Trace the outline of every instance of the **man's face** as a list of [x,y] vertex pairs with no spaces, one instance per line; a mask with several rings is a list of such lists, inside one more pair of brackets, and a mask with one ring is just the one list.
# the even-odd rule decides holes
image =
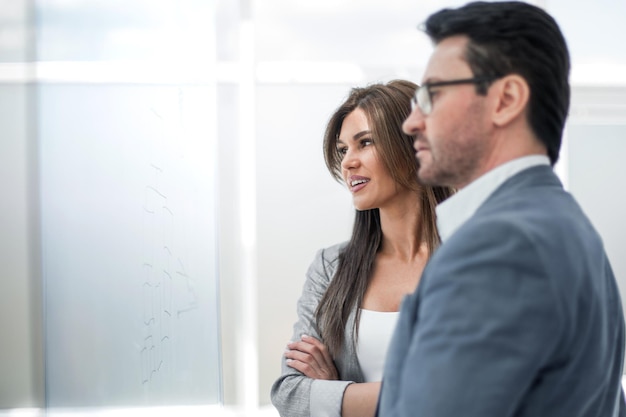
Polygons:
[[[432,111],[426,116],[417,106],[403,123],[404,132],[414,137],[414,146],[419,164],[418,176],[423,183],[434,185],[444,185],[462,188],[482,174],[481,169],[488,155],[490,134],[487,108],[485,97],[477,94],[475,83],[431,87]],[[455,36],[443,40],[436,47],[427,64],[422,84],[475,77],[464,58],[467,38],[463,36]]]

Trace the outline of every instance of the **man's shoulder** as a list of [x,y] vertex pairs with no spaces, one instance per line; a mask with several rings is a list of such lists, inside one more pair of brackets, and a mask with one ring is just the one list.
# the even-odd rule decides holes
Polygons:
[[450,239],[451,242],[470,244],[474,241],[492,240],[494,245],[504,245],[508,242],[519,240],[524,241],[532,247],[539,248],[545,245],[552,247],[554,241],[570,238],[575,240],[592,238],[596,236],[595,230],[586,216],[572,197],[564,191],[555,190],[554,192],[529,192],[525,191],[488,200]]
[[437,259],[444,264],[448,262],[455,263],[457,258],[466,259],[470,257],[477,261],[497,258],[517,265],[521,264],[530,265],[533,269],[540,268],[542,273],[546,276],[563,278],[564,285],[568,275],[559,272],[567,271],[572,274],[576,273],[575,264],[570,261],[576,259],[578,264],[594,265],[595,260],[604,258],[604,248],[601,238],[588,218],[573,197],[560,187],[522,187],[513,192],[501,193],[488,199],[459,229],[442,244]]
[[[578,223],[586,218],[581,208],[572,195],[563,188],[562,184],[550,167],[544,166],[536,166],[527,169],[511,177],[490,195],[467,222],[468,226],[481,227],[486,227],[485,224],[499,225],[509,227],[518,227],[525,231],[533,231],[540,234],[548,233],[552,227],[568,223]],[[493,228],[497,231],[503,229],[491,226],[487,231]]]

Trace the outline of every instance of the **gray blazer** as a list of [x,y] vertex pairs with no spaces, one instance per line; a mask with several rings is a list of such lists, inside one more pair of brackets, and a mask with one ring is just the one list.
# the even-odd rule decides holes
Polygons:
[[624,341],[624,321],[618,288],[599,235],[573,198],[565,190],[549,166],[538,166],[522,171],[505,182],[483,204],[435,253],[426,267],[417,290],[403,301],[400,317],[387,355],[378,413],[382,417],[418,416],[423,417],[540,417],[611,417],[619,401],[619,416],[626,415],[620,383],[623,365]]
[[[357,358],[352,331],[356,314],[356,306],[350,315],[346,328],[343,348],[339,356],[334,359],[340,381],[315,380],[307,377],[298,371],[287,366],[284,356],[281,360],[282,374],[274,383],[271,390],[271,401],[282,417],[305,417],[332,416],[337,417],[341,416],[341,407],[344,389],[352,382],[363,382],[364,378]],[[320,301],[336,271],[339,253],[346,242],[318,251],[313,262],[309,267],[301,296],[297,304],[298,319],[293,328],[292,340],[299,340],[303,334],[315,337],[321,340],[315,321],[315,311]],[[321,414],[314,411],[320,407],[331,412]]]

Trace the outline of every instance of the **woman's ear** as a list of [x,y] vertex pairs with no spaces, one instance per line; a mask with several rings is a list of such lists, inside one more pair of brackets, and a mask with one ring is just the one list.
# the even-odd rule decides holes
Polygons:
[[502,78],[496,82],[497,87],[495,91],[497,95],[496,100],[496,105],[493,114],[493,122],[498,126],[502,126],[506,125],[520,117],[525,117],[525,113],[530,95],[530,90],[527,81],[522,77],[516,74],[511,74]]

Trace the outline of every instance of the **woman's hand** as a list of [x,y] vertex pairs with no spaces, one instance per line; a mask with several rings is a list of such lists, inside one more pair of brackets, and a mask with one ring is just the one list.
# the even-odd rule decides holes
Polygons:
[[314,337],[303,335],[300,341],[290,342],[285,353],[287,360],[287,365],[301,372],[308,377],[313,379],[338,380],[338,373],[331,356],[326,346]]

